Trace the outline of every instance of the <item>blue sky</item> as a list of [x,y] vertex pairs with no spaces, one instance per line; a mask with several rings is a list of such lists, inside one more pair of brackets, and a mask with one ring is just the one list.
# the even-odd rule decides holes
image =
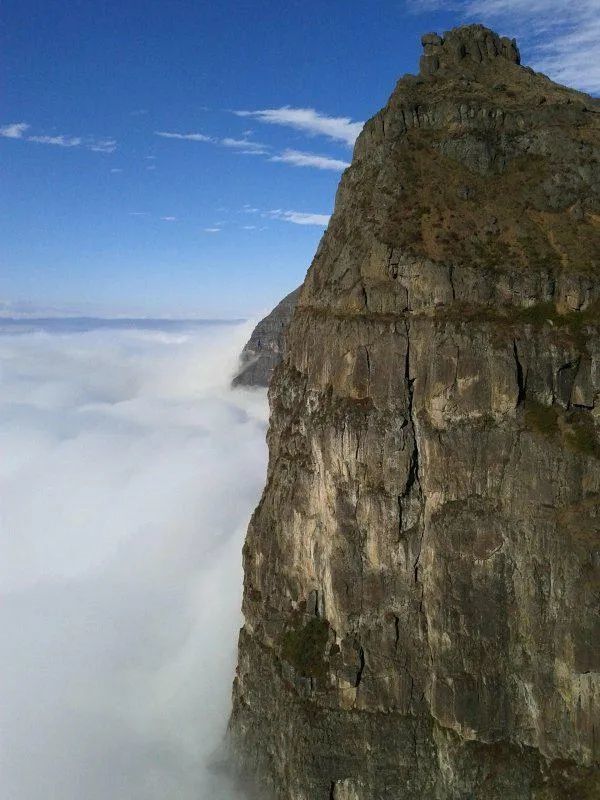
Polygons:
[[421,33],[477,19],[519,39],[524,61],[563,81],[595,93],[600,90],[600,0],[585,0],[567,5],[557,0],[477,0],[438,2],[268,1],[135,0],[51,3],[47,0],[4,0],[1,36],[3,88],[0,110],[0,237],[0,310],[51,309],[107,314],[140,314],[219,317],[261,313],[302,280],[331,211],[336,187],[360,123],[383,106],[400,75],[417,70]]

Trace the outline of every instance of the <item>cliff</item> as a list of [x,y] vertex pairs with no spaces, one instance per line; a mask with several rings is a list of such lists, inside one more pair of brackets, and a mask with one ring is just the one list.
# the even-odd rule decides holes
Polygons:
[[271,312],[257,324],[243,350],[240,359],[240,369],[232,381],[232,386],[249,386],[268,387],[274,370],[281,360],[283,353],[284,337],[299,296],[300,287],[283,298]]
[[244,549],[244,615],[230,729],[231,746],[240,769],[259,778],[279,800],[590,800],[600,798],[600,404],[600,103],[519,65],[517,45],[478,25],[425,36],[420,75],[401,78],[387,105],[366,124],[338,190],[334,213],[307,275],[287,336],[286,354],[271,383],[270,459],[265,491],[250,524]]

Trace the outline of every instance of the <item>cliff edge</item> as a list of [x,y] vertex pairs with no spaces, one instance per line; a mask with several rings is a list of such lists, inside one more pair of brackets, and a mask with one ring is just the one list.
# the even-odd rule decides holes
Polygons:
[[256,776],[280,800],[598,800],[600,787],[600,103],[521,66],[517,44],[477,25],[425,36],[420,75],[401,78],[387,105],[366,124],[338,190],[334,214],[309,270],[287,336],[285,355],[271,382],[270,456],[266,488],[251,521],[244,550],[244,610],[229,740],[239,768]]

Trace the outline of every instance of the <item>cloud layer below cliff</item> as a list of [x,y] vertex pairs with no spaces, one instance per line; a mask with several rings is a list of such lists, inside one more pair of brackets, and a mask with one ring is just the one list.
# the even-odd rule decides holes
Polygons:
[[225,779],[206,767],[222,736],[227,717],[241,595],[241,545],[247,521],[264,481],[266,404],[263,394],[230,393],[226,385],[249,327],[231,325],[174,331],[94,330],[83,333],[34,332],[0,336],[0,620],[2,639],[0,682],[3,688],[0,751],[3,796],[25,800],[167,800],[228,800],[236,795]]

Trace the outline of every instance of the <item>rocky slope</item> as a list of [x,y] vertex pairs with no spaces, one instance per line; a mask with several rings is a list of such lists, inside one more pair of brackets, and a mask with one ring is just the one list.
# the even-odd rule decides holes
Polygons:
[[284,336],[296,305],[300,291],[299,287],[282,299],[271,312],[257,324],[242,352],[240,360],[240,369],[232,382],[233,387],[244,386],[267,387],[271,379],[274,370],[281,360],[283,354]]
[[308,273],[288,334],[285,358],[271,381],[270,461],[265,491],[251,522],[244,551],[244,626],[241,632],[229,739],[238,764],[281,800],[551,800],[600,798],[600,717],[600,103],[520,66],[517,44],[477,25],[425,37],[420,75],[401,78],[386,106],[366,124],[339,187],[333,216]]

